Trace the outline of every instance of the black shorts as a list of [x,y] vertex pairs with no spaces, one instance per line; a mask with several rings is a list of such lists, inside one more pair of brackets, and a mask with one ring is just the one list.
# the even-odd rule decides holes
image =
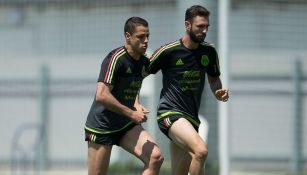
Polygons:
[[127,132],[135,126],[138,124],[132,123],[127,127],[122,130],[121,130],[117,132],[106,134],[99,134],[94,132],[88,131],[90,130],[85,129],[85,141],[88,141],[103,145],[119,145],[119,142],[120,140],[126,133]]
[[173,123],[179,119],[180,118],[186,118],[192,125],[197,132],[198,132],[199,126],[197,126],[187,119],[184,115],[178,114],[170,114],[168,115],[158,119],[158,121],[157,119],[158,125],[163,134],[167,136],[170,140],[172,140],[169,136],[168,132]]

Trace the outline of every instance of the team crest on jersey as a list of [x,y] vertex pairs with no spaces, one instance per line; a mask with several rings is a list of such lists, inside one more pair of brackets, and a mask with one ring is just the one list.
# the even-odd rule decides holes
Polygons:
[[209,59],[207,55],[202,55],[201,59],[201,63],[203,66],[207,66],[209,63]]

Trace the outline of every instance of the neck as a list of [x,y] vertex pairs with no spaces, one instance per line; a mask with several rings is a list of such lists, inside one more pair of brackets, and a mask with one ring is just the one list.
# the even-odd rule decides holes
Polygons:
[[125,47],[127,51],[132,58],[136,60],[139,60],[141,55],[141,54],[133,50],[131,46],[127,44],[125,44]]
[[185,34],[182,39],[182,42],[185,47],[189,49],[197,49],[199,45],[199,43],[197,43],[193,42],[188,34]]

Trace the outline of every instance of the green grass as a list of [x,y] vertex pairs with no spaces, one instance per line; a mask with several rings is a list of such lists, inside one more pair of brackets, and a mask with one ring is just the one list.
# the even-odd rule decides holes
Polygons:
[[[109,171],[110,175],[132,175],[139,174],[142,170],[143,169],[142,165],[138,162],[131,160],[132,161],[122,162],[116,162],[111,164],[109,168]],[[218,175],[219,173],[218,169],[219,171],[218,163],[216,162],[211,162],[206,164],[206,174],[214,175]],[[170,161],[164,161],[160,170],[160,174],[163,175],[170,175],[171,173],[171,165]]]

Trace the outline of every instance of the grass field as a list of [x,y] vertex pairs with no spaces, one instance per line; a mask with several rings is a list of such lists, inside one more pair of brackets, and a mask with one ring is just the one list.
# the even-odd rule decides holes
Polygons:
[[[43,172],[39,175],[87,175],[87,171],[85,170],[53,170],[49,171]],[[279,172],[238,172],[234,171],[236,172],[231,172],[231,174],[229,175],[288,175],[290,174]],[[1,171],[0,169],[0,175],[12,175],[10,171]],[[108,174],[111,175],[133,175],[140,174],[137,172],[133,172],[129,174],[123,173],[125,174]],[[28,175],[33,175],[36,173],[33,173],[29,172]],[[19,173],[15,175],[22,174],[24,173]],[[166,174],[162,174],[160,175],[164,175]],[[36,174],[37,175],[37,172]]]

